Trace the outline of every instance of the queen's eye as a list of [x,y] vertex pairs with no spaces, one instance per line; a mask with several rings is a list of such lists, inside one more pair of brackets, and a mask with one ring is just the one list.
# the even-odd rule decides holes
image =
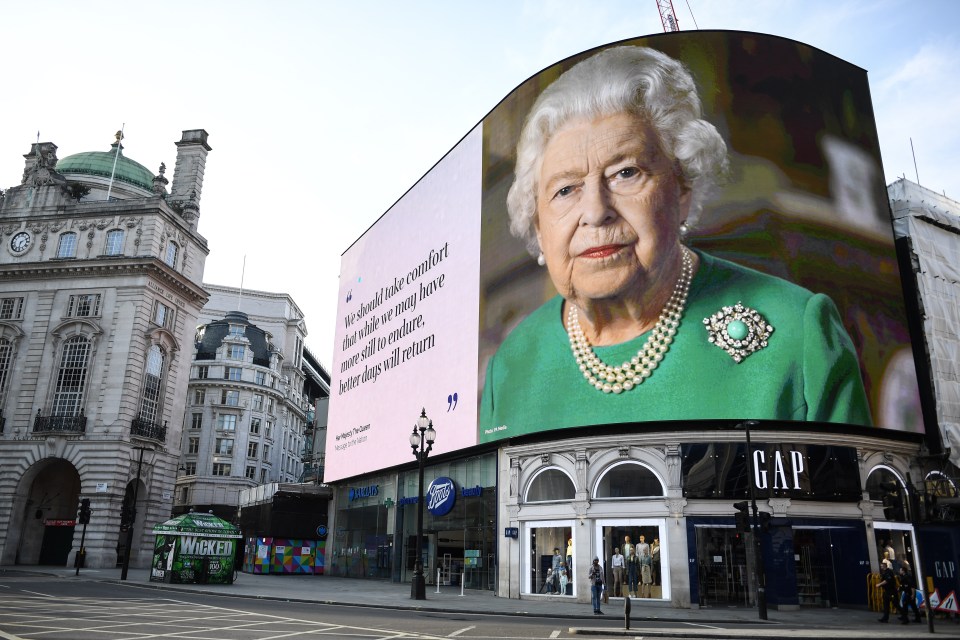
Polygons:
[[558,190],[555,194],[554,198],[561,197],[559,198],[565,197],[571,194],[573,190],[573,186],[564,186]]
[[617,172],[616,177],[621,178],[631,178],[635,176],[639,173],[638,169],[634,167],[628,167],[621,169]]

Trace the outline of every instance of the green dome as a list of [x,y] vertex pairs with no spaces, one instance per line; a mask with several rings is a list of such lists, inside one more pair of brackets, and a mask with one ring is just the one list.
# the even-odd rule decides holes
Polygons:
[[116,169],[114,175],[115,180],[138,186],[148,191],[152,191],[154,175],[146,167],[123,155],[122,146],[118,157],[116,153],[116,144],[114,144],[111,151],[95,152],[97,151],[77,153],[58,161],[56,171],[62,174],[72,173],[103,177],[109,179],[113,171],[114,161],[116,157]]

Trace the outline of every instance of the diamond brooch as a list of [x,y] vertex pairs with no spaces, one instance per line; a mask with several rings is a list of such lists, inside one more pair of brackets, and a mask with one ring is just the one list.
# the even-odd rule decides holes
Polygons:
[[759,312],[739,303],[733,306],[725,306],[719,311],[702,320],[708,333],[708,341],[725,351],[736,363],[740,363],[751,354],[768,346],[768,341],[774,329]]

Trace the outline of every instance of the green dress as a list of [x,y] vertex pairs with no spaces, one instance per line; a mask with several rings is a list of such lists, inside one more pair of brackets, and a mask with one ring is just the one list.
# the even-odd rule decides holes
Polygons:
[[[521,322],[505,340],[487,366],[480,412],[480,442],[485,442],[552,429],[627,422],[693,420],[770,420],[831,422],[870,426],[871,420],[855,351],[833,302],[824,294],[815,294],[795,284],[699,252],[700,266],[692,281],[684,317],[664,360],[641,385],[619,394],[602,393],[587,382],[574,360],[562,316],[562,297],[554,297]],[[709,341],[704,319],[739,303],[760,313],[773,330],[767,345],[737,363],[727,352]],[[644,344],[647,333],[625,343],[593,349],[607,363],[615,366],[631,359]]]

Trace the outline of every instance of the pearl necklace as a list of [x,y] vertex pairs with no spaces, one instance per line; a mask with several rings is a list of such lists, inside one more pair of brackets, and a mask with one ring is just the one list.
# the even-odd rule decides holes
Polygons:
[[659,318],[643,346],[630,361],[614,367],[603,362],[596,354],[584,334],[579,322],[577,307],[571,303],[568,311],[566,329],[569,336],[572,353],[586,381],[601,392],[618,394],[631,389],[640,384],[653,373],[669,349],[682,319],[693,274],[693,261],[692,252],[684,246],[681,271],[671,296],[660,313]]

